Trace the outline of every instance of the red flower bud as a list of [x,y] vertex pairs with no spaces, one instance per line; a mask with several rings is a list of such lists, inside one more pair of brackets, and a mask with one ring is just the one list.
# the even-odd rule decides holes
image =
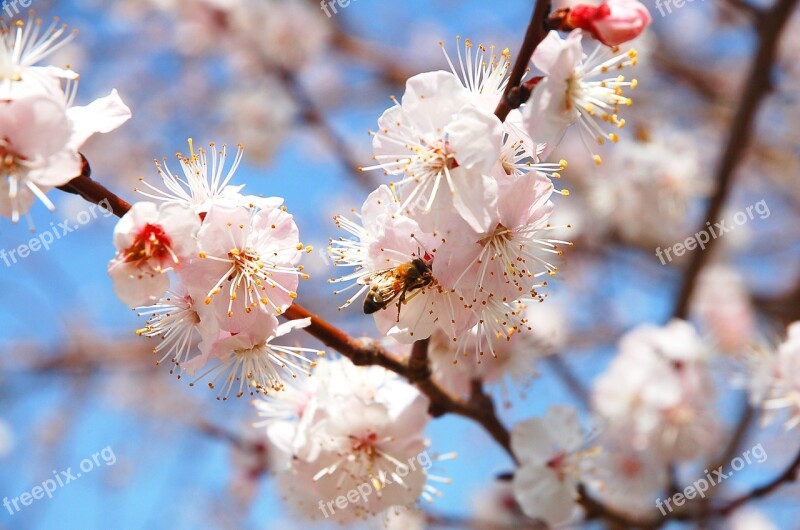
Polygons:
[[567,21],[569,26],[586,30],[597,40],[608,46],[616,46],[634,39],[640,35],[652,21],[651,15],[645,6],[638,0],[606,0],[598,6],[583,4],[577,5],[571,8],[567,16]]

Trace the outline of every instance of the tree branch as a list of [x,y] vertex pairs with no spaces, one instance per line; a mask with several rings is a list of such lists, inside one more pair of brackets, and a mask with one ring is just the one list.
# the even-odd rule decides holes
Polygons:
[[507,84],[505,91],[495,111],[495,115],[503,122],[511,111],[520,107],[531,96],[531,88],[521,84],[523,78],[528,69],[528,65],[535,50],[547,34],[546,23],[551,4],[549,0],[536,0],[536,4],[522,45],[518,54]]
[[798,452],[788,467],[778,476],[769,482],[731,501],[725,505],[712,512],[712,513],[725,516],[729,515],[742,505],[770,494],[786,483],[796,481],[798,473],[800,470],[800,452]]
[[[469,402],[463,402],[450,394],[431,379],[427,355],[427,341],[419,341],[414,347],[409,364],[404,363],[387,352],[372,341],[354,339],[340,329],[295,303],[284,312],[283,316],[290,320],[311,318],[311,325],[303,330],[348,358],[357,366],[377,365],[385,368],[407,379],[429,398],[431,416],[437,417],[447,414],[454,414],[468,418],[480,424],[505,451],[515,460],[510,444],[510,434],[497,416],[493,401],[481,388],[475,392]],[[88,201],[96,204],[109,203],[114,214],[121,217],[130,210],[131,205],[103,186],[94,181],[88,176],[91,172],[89,164],[85,161],[84,174],[65,185],[65,191],[78,194]]]
[[[730,133],[715,177],[716,189],[707,208],[703,223],[698,231],[706,231],[706,221],[713,223],[719,220],[724,206],[733,186],[734,174],[750,143],[757,114],[765,98],[772,89],[771,72],[775,60],[780,37],[798,0],[779,0],[774,7],[767,11],[757,20],[756,27],[758,34],[758,49],[753,58],[749,75],[730,129]],[[685,274],[674,313],[675,318],[687,318],[692,295],[699,276],[718,240],[711,238],[704,251],[693,253]]]
[[758,6],[747,0],[726,0],[727,4],[732,8],[742,12],[756,20],[761,19],[764,15],[764,11]]
[[372,191],[375,187],[374,182],[361,168],[352,153],[352,149],[327,120],[301,82],[294,73],[286,69],[277,69],[277,75],[289,93],[300,107],[302,120],[316,129],[327,143],[331,153],[338,160],[345,171],[366,191]]
[[514,459],[510,444],[510,434],[497,416],[493,400],[481,390],[473,393],[469,402],[464,402],[453,396],[430,378],[427,357],[427,341],[419,341],[414,346],[409,364],[404,363],[370,340],[357,340],[323,319],[295,303],[286,310],[283,316],[290,320],[311,318],[311,325],[303,329],[329,347],[334,349],[352,361],[354,365],[363,366],[375,365],[381,366],[407,379],[430,399],[430,415],[437,417],[447,414],[454,414],[468,418],[480,424],[505,451]]
[[131,209],[131,204],[116,195],[101,184],[91,179],[91,168],[86,158],[82,155],[82,166],[81,175],[73,179],[66,184],[58,187],[59,190],[78,195],[88,202],[104,207],[120,218]]

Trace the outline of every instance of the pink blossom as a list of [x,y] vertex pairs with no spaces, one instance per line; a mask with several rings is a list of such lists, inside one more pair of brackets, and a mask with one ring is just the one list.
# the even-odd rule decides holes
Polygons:
[[[418,390],[394,374],[378,366],[356,367],[346,357],[336,360],[321,359],[311,378],[304,378],[284,391],[261,399],[258,405],[261,415],[270,418],[264,423],[274,456],[277,482],[283,494],[305,516],[329,517],[343,523],[379,513],[391,506],[410,505],[432,488],[425,485],[432,462],[425,451],[428,443],[423,433],[430,419],[427,410],[429,402]],[[381,485],[378,492],[343,509],[334,507],[320,513],[319,501],[333,500],[344,491],[358,488],[362,484]],[[285,404],[293,411],[290,416],[279,419],[275,415],[285,408]],[[288,399],[289,403],[279,404]]]
[[159,207],[149,202],[138,202],[118,222],[114,232],[114,243],[118,254],[109,264],[108,271],[114,281],[115,292],[122,301],[132,308],[156,303],[169,290],[170,280],[166,272],[180,266],[196,253],[197,244],[195,237],[200,225],[200,218],[190,209],[180,205],[164,205]]
[[608,46],[617,46],[636,38],[652,23],[652,18],[646,7],[638,0],[606,0],[598,6],[586,4],[577,5],[571,8],[567,17],[568,24],[572,27],[586,30],[596,39]]
[[674,320],[665,326],[642,325],[627,333],[620,341],[620,351],[606,372],[597,379],[593,395],[594,408],[606,423],[606,429],[616,440],[637,450],[649,449],[663,458],[665,462],[688,460],[707,453],[714,449],[721,427],[714,407],[715,387],[709,364],[709,350],[690,323],[680,320]]
[[279,315],[294,301],[300,276],[306,277],[298,268],[302,246],[299,240],[299,232],[292,216],[281,207],[259,208],[232,207],[217,205],[210,207],[197,234],[200,259],[193,260],[180,274],[192,297],[212,307],[223,331],[238,332],[253,326],[262,326],[262,315]]
[[[359,289],[340,308],[347,307],[387,276],[393,283],[392,270],[416,260],[422,260],[427,268],[435,268],[437,246],[441,243],[431,234],[424,231],[414,219],[403,214],[401,205],[388,186],[380,187],[369,196],[362,207],[360,225],[342,216],[335,216],[336,223],[358,239],[341,239],[332,241],[330,252],[336,266],[356,267],[352,273],[330,282],[335,283],[351,282],[341,292],[352,289]],[[451,337],[455,337],[457,332],[470,329],[478,319],[467,306],[469,302],[456,293],[442,287],[433,272],[429,284],[405,292],[401,301],[400,294],[382,309],[374,313],[375,321],[381,333],[404,343],[409,343],[429,337],[438,326]]]
[[191,367],[194,372],[210,359],[215,359],[219,362],[197,377],[196,381],[210,376],[209,387],[213,389],[219,384],[219,398],[226,399],[235,388],[237,398],[247,393],[251,395],[283,390],[285,377],[294,378],[300,373],[306,376],[311,375],[309,369],[315,365],[313,358],[323,352],[314,349],[273,344],[273,340],[288,334],[293,330],[309,326],[310,319],[293,320],[279,324],[277,318],[271,315],[261,315],[258,324],[251,326],[239,333],[220,332],[216,338],[206,336],[199,347],[203,354]]
[[494,114],[473,106],[474,99],[470,91],[462,85],[462,81],[452,73],[439,71],[420,74],[408,80],[402,102],[384,112],[379,121],[379,131],[375,133],[373,142],[375,165],[366,169],[381,169],[389,175],[405,175],[397,184],[403,209],[412,212],[422,227],[429,231],[442,227],[442,217],[457,213],[475,230],[486,230],[490,222],[490,213],[496,202],[496,182],[486,174],[497,161],[502,147],[502,124]]
[[130,118],[130,111],[114,89],[110,95],[99,99],[87,106],[68,108],[69,102],[63,93],[30,92],[9,101],[0,102],[0,215],[10,217],[15,223],[22,214],[26,213],[36,197],[50,209],[54,211],[55,207],[45,194],[51,188],[62,185],[81,174],[80,148],[91,135],[98,132],[108,132],[118,127]]
[[552,406],[543,419],[533,418],[513,426],[511,437],[511,443],[514,453],[521,463],[514,476],[513,483],[515,497],[524,513],[531,518],[544,519],[551,527],[570,521],[577,506],[578,486],[582,474],[586,456],[592,455],[582,451],[586,438],[575,410],[565,406]]
[[616,72],[624,67],[636,65],[637,59],[635,49],[625,53],[600,45],[588,57],[584,54],[581,42],[583,33],[580,29],[575,29],[564,39],[555,31],[551,31],[534,52],[532,62],[544,75],[535,87],[530,100],[524,111],[524,117],[530,137],[537,142],[548,144],[543,155],[548,156],[561,140],[569,126],[577,124],[582,138],[597,164],[602,160],[590,148],[591,143],[618,142],[618,136],[613,130],[624,126],[625,120],[618,117],[619,107],[631,105],[633,100],[623,95],[623,89],[627,87],[633,88],[638,84],[636,80],[627,80]]

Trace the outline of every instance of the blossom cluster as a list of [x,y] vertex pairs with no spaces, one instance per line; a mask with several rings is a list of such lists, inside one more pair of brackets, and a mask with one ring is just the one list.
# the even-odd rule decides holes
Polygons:
[[455,357],[498,357],[497,346],[533,328],[525,315],[526,306],[544,299],[539,291],[557,271],[556,260],[570,243],[552,236],[553,194],[568,195],[552,183],[566,167],[566,161],[546,161],[569,126],[576,124],[597,163],[601,159],[591,151],[590,143],[619,140],[615,131],[626,123],[618,116],[619,107],[631,104],[622,89],[637,85],[618,72],[636,63],[636,54],[596,43],[589,54],[583,52],[583,31],[577,28],[564,39],[556,31],[549,33],[533,54],[533,65],[543,74],[532,78],[533,94],[526,108],[512,111],[502,122],[495,113],[507,85],[511,59],[507,49],[499,53],[465,40],[454,60],[444,51],[450,70],[421,73],[408,80],[404,95],[380,117],[373,139],[374,164],[362,170],[380,170],[397,180],[372,192],[353,219],[339,215],[334,221],[354,238],[333,239],[329,250],[336,266],[355,267],[352,273],[331,281],[348,285],[338,292],[354,290],[342,307],[348,306],[364,295],[363,312],[374,315],[379,332],[406,344],[440,333],[450,339]]
[[142,180],[141,194],[152,200],[137,202],[119,222],[113,235],[117,253],[108,266],[117,294],[122,301],[150,318],[139,334],[163,339],[154,351],[161,355],[160,362],[170,360],[181,370],[194,374],[212,360],[216,361],[196,378],[210,377],[210,388],[220,387],[219,396],[226,399],[235,388],[237,396],[282,389],[285,376],[296,377],[298,373],[308,374],[317,350],[272,344],[272,340],[309,323],[308,319],[279,323],[278,318],[293,302],[300,279],[308,277],[299,263],[302,254],[311,250],[300,243],[297,225],[280,198],[244,195],[241,186],[229,184],[244,153],[241,147],[226,173],[227,148],[210,144],[210,151],[195,149],[190,139],[190,156],[177,155],[181,168],[181,175],[174,174],[165,161],[155,163],[163,186],[157,186]]
[[51,211],[56,207],[46,194],[51,189],[65,184],[81,174],[82,163],[79,150],[93,134],[111,132],[130,118],[130,111],[115,90],[85,106],[75,106],[79,74],[71,69],[39,64],[73,38],[74,34],[56,20],[47,26],[32,14],[24,21],[0,22],[0,216],[9,217],[15,222],[27,214],[37,198]]
[[765,422],[783,416],[786,430],[800,425],[798,398],[797,368],[800,357],[800,322],[789,325],[787,339],[776,348],[759,348],[748,353],[733,349],[732,356],[724,354],[724,342],[716,344],[700,335],[690,322],[674,320],[664,326],[640,325],[623,336],[618,345],[618,352],[605,372],[596,380],[591,396],[596,430],[589,434],[579,421],[577,410],[555,405],[541,418],[533,418],[517,424],[512,431],[512,447],[521,464],[513,479],[514,506],[529,518],[543,519],[552,525],[564,524],[581,514],[579,499],[587,493],[620,513],[640,518],[653,510],[655,500],[669,491],[668,470],[682,464],[690,464],[702,458],[713,461],[718,454],[723,428],[715,403],[722,382],[715,374],[735,360],[741,365],[753,407],[766,410]]
[[512,433],[512,444],[522,466],[514,476],[514,495],[523,512],[531,518],[541,518],[553,525],[566,523],[579,513],[580,486],[614,509],[628,514],[641,515],[652,509],[654,499],[666,489],[668,481],[666,470],[671,466],[710,455],[717,446],[721,427],[714,408],[714,398],[718,387],[712,376],[714,355],[689,322],[675,320],[664,326],[643,325],[632,330],[621,339],[618,352],[606,372],[597,379],[591,398],[595,417],[595,433],[589,434],[580,424],[576,410],[562,406],[552,407],[543,418],[534,418],[516,425]]
[[[429,455],[424,430],[430,419],[427,410],[430,402],[417,389],[396,375],[380,367],[357,367],[345,358],[320,360],[312,376],[287,385],[285,391],[256,400],[254,404],[262,419],[256,426],[264,430],[269,444],[273,471],[282,490],[294,508],[306,517],[328,518],[343,523],[376,515],[392,507],[412,505],[421,496],[430,499],[439,493],[432,482],[446,480],[431,473],[434,460],[445,459]],[[338,497],[349,492],[360,492],[362,496],[344,511],[333,502]]]

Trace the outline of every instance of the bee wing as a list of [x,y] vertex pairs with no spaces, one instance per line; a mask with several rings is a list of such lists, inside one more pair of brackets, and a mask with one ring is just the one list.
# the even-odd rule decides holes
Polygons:
[[365,279],[365,284],[372,286],[367,296],[377,303],[389,303],[401,293],[403,288],[403,282],[398,278],[394,269],[385,269],[387,270],[376,272]]

